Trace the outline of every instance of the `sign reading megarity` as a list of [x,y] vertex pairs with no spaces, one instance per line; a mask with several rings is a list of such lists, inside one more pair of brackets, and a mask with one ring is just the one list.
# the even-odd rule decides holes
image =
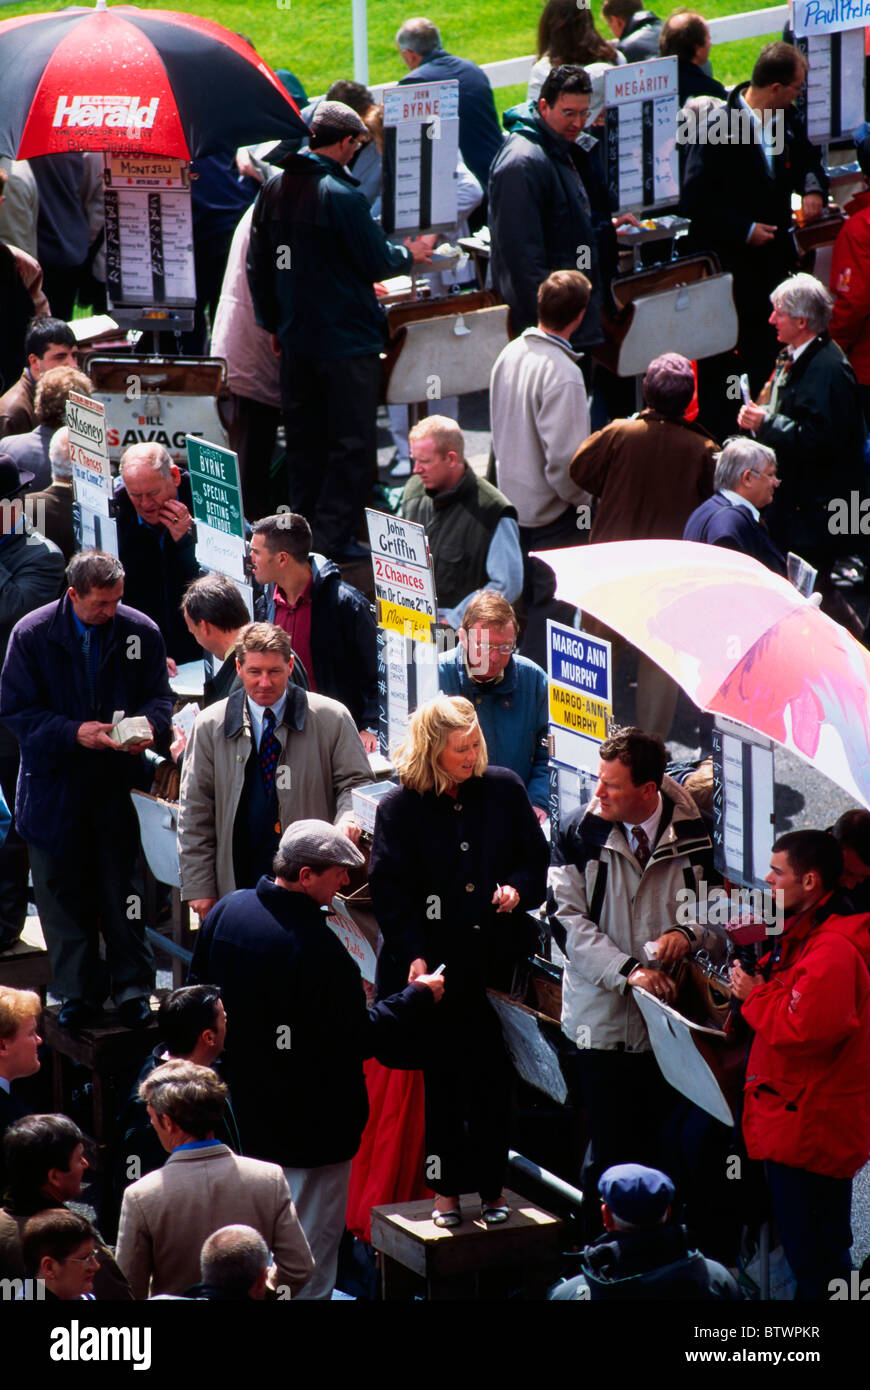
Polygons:
[[457,181],[459,88],[456,80],[432,84],[398,85],[384,93],[384,128],[382,226],[388,235],[400,231],[406,234],[455,228],[458,218]]
[[100,402],[70,391],[66,412],[75,495],[80,505],[97,514],[108,517],[113,493],[113,484],[108,451],[105,406]]
[[230,450],[188,435],[186,441],[194,513],[197,523],[196,557],[208,569],[215,569],[242,583],[246,581],[244,566],[245,546],[242,501],[237,455]]
[[372,554],[378,629],[379,749],[385,756],[406,734],[408,714],[438,691],[435,588],[424,528],[419,524],[387,514],[367,509],[367,523]]
[[605,146],[606,176],[612,205],[622,211],[645,209],[676,202],[679,197],[677,136],[678,88],[678,62],[676,56],[610,68],[605,73]]
[[598,747],[607,736],[612,713],[611,647],[609,642],[548,620],[548,662],[550,730],[553,761],[565,767],[584,768],[594,773],[598,767]]

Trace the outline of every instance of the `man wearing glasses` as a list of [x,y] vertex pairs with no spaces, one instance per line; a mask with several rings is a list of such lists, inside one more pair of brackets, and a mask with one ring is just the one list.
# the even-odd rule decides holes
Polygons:
[[597,234],[596,190],[588,180],[591,168],[585,151],[576,144],[588,117],[591,95],[591,79],[582,67],[565,65],[552,70],[544,81],[538,101],[515,108],[504,117],[510,133],[493,161],[489,181],[489,195],[493,283],[510,308],[513,335],[537,324],[537,290],[550,272],[563,269],[581,270],[588,275],[593,290],[586,316],[572,343],[575,349],[601,340],[602,281]]
[[714,494],[691,513],[683,533],[683,539],[721,546],[747,554],[780,575],[786,575],[786,563],[781,553],[771,540],[761,514],[771,502],[779,485],[776,456],[772,449],[748,437],[731,437],[718,456],[714,476]]
[[512,606],[498,593],[484,589],[473,597],[465,610],[457,647],[439,657],[439,687],[444,694],[465,696],[474,705],[487,747],[490,763],[510,768],[523,780],[539,822],[545,821],[548,814],[547,680],[544,672],[535,662],[516,654],[517,620]]

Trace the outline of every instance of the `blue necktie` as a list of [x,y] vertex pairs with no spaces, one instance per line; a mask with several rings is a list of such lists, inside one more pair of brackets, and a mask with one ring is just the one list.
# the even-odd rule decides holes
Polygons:
[[267,708],[264,713],[263,728],[259,750],[259,757],[263,784],[267,799],[271,799],[274,790],[276,769],[280,745],[274,731],[275,725],[275,715],[273,710]]
[[86,627],[81,639],[82,651],[84,656],[90,704],[92,710],[96,705],[96,669],[98,654],[98,637],[91,627]]

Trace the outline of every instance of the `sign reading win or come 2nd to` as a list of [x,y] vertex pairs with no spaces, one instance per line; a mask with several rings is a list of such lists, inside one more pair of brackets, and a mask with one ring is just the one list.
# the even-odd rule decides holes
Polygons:
[[194,514],[197,524],[196,558],[206,568],[217,570],[238,581],[245,582],[245,544],[241,489],[237,456],[233,451],[192,436],[186,436],[186,443]]
[[598,746],[607,736],[612,713],[611,647],[609,642],[550,620],[548,624],[548,660],[550,733],[553,741],[553,761],[566,766],[598,771]]
[[367,518],[373,565],[378,625],[412,640],[433,643],[436,614],[435,592],[424,528],[420,524],[367,509]]
[[385,756],[404,738],[409,714],[424,701],[437,694],[438,684],[435,627],[437,615],[435,589],[424,528],[418,523],[367,509],[367,523],[371,548],[377,611],[378,645],[379,746]]
[[98,515],[109,517],[113,486],[108,450],[105,406],[100,402],[75,392],[70,392],[66,410],[66,418],[69,435],[70,452],[76,500],[82,507]]

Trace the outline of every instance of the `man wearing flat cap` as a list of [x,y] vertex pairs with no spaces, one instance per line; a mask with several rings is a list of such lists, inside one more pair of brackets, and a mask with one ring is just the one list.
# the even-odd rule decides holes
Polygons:
[[581,1274],[556,1286],[549,1296],[553,1301],[610,1300],[677,1300],[700,1301],[740,1299],[738,1287],[725,1267],[704,1257],[691,1243],[684,1228],[670,1220],[676,1188],[666,1173],[633,1162],[609,1167],[598,1180],[604,1234],[581,1253]]
[[349,879],[348,870],[363,865],[363,856],[344,834],[324,820],[298,820],[282,835],[274,862],[274,877],[262,876],[255,889],[230,893],[211,910],[198,935],[188,981],[216,983],[235,1027],[226,1059],[243,1147],[247,1155],[282,1164],[299,1218],[316,1261],[315,1273],[298,1297],[329,1300],[334,1284],[351,1167],[369,1112],[362,1062],[439,1000],[444,987],[441,977],[426,975],[368,1011],[359,970],[327,923],[324,910]]
[[414,261],[428,259],[429,249],[420,241],[402,246],[392,244],[371,216],[368,202],[346,165],[370,134],[355,110],[341,102],[325,100],[318,105],[311,124],[308,151],[284,159],[284,172],[264,185],[254,206],[246,270],[257,323],[272,335],[274,350],[281,354],[281,396],[286,436],[287,496],[291,509],[305,516],[312,528],[314,550],[336,561],[360,559],[367,554],[355,541],[369,490],[376,474],[376,417],[387,320],[375,297],[374,283],[400,273],[408,273]]

